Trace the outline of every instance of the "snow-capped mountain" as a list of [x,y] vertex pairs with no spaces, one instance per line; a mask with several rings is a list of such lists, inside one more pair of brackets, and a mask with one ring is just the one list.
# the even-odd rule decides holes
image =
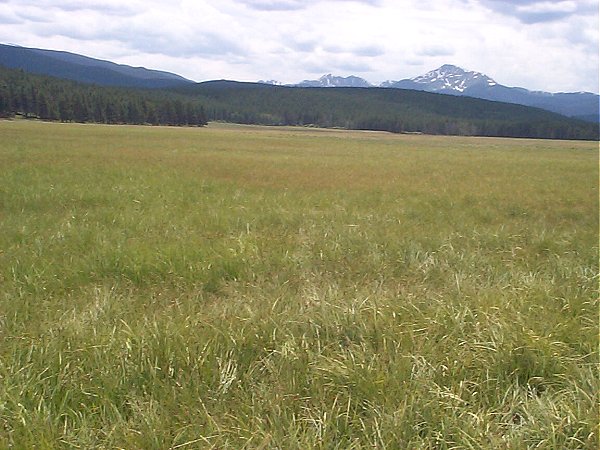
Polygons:
[[381,87],[390,87],[421,90],[425,90],[433,92],[450,93],[463,93],[468,90],[477,87],[492,87],[498,84],[491,78],[481,73],[472,71],[467,71],[457,66],[446,64],[437,69],[415,78],[393,82],[385,82]]
[[417,90],[478,98],[537,107],[568,116],[580,118],[590,121],[599,122],[600,96],[587,92],[565,93],[553,93],[538,91],[530,91],[526,89],[517,87],[510,87],[499,84],[489,77],[479,72],[467,71],[459,67],[451,65],[444,65],[419,77],[397,81],[390,81],[383,83],[380,87]]
[[305,80],[295,85],[297,87],[372,87],[371,84],[362,78],[354,76],[343,77],[335,76],[331,74],[327,74],[316,80]]
[[[540,91],[532,91],[522,88],[504,86],[483,73],[463,69],[454,65],[446,64],[423,75],[414,78],[397,81],[387,81],[378,86],[384,88],[394,88],[415,90],[452,95],[473,97],[488,100],[519,104],[541,108],[567,116],[594,122],[600,122],[600,96],[587,92],[565,93],[552,93]],[[297,84],[287,85],[295,87],[326,87],[330,88],[343,87],[375,87],[364,79],[356,76],[341,77],[328,74],[316,80],[305,80]],[[258,83],[278,85],[277,81],[261,81]]]
[[276,80],[260,80],[256,83],[262,84],[278,86],[282,86],[284,84]]

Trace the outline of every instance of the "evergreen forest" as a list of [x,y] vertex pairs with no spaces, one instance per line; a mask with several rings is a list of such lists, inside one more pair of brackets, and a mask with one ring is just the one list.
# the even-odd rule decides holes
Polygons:
[[127,88],[105,87],[54,78],[46,76],[29,74],[24,71],[0,67],[0,117],[20,116],[53,121],[112,124],[140,124],[186,126],[201,126],[207,123],[206,117],[202,104],[197,100],[179,94],[157,90],[147,90]]
[[167,89],[149,89],[99,86],[28,73],[21,70],[0,67],[0,117],[22,116],[28,118],[54,121],[113,124],[137,124],[183,126],[203,126],[210,120],[246,124],[303,126],[442,135],[480,136],[598,140],[599,125],[570,118],[543,110],[519,105],[400,89],[370,88],[303,88],[223,81],[206,82]]
[[378,88],[310,88],[288,87],[226,81],[214,81],[172,89],[173,91],[191,96],[202,101],[205,106],[209,119],[238,123],[271,125],[314,126],[328,128],[386,131],[396,133],[419,133],[435,135],[451,135],[598,140],[598,124],[581,121],[540,109],[514,104],[410,90]]

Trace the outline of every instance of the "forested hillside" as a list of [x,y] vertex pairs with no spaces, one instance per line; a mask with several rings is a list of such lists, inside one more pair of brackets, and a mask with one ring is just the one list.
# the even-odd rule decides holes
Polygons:
[[28,117],[68,122],[88,122],[114,124],[190,125],[195,126],[206,124],[206,116],[201,102],[183,95],[164,91],[103,87],[78,83],[45,76],[29,74],[20,70],[8,69],[0,66],[0,117],[8,117],[18,114]]
[[277,125],[313,125],[321,127],[335,127],[396,132],[420,132],[428,134],[453,135],[467,135],[569,139],[598,139],[598,125],[584,122],[539,109],[512,104],[462,97],[399,89],[365,88],[308,88],[288,87],[226,81],[215,81],[179,88],[174,91],[199,98],[205,106],[209,120],[219,120],[239,123]]
[[598,140],[598,125],[580,121],[539,109],[504,103],[401,89],[363,88],[296,88],[224,81],[209,82],[166,90],[104,87],[48,77],[0,67],[0,116],[9,117],[18,114],[27,117],[70,122],[89,122],[114,124],[203,125],[210,121],[222,121],[247,124],[312,126],[320,127],[417,133],[440,135],[463,135]]

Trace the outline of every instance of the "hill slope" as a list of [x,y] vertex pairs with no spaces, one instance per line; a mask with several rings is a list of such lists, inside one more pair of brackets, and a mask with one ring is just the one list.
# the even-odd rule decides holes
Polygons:
[[67,52],[13,46],[0,44],[0,65],[15,69],[21,69],[27,72],[105,86],[135,87],[144,88],[162,88],[193,83],[178,75],[167,72],[116,64],[111,62],[92,58]]
[[[406,89],[473,97],[482,99],[512,103],[541,108],[567,116],[598,123],[599,118],[600,96],[590,93],[560,93],[536,92],[521,88],[514,88],[501,85],[482,73],[466,71],[453,65],[445,65],[437,69],[417,78],[382,83],[382,87]],[[105,86],[145,88],[166,88],[192,86],[193,82],[173,73],[121,65],[68,52],[6,45],[0,44],[0,65],[10,68],[21,69],[27,72]],[[295,86],[304,87],[372,87],[366,80],[356,77],[338,77],[330,74],[322,77],[318,80],[306,80]]]
[[198,98],[205,107],[208,119],[253,124],[288,125],[310,125],[356,129],[381,130],[395,132],[421,132],[431,134],[470,135],[574,139],[598,139],[598,129],[596,125],[572,119],[540,109],[467,97],[461,97],[409,90],[372,88],[307,88],[274,86],[255,83],[243,83],[221,80],[175,89],[180,93]]
[[32,74],[16,69],[10,69],[0,66],[0,118],[19,116],[66,122],[85,122],[119,124],[194,125],[206,125],[203,107],[198,101],[182,95],[157,89],[141,89],[92,85],[41,75]]

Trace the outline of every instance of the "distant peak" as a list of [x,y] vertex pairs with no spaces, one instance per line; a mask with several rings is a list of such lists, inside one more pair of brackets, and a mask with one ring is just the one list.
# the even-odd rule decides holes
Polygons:
[[269,85],[280,86],[284,84],[276,80],[260,80],[256,83]]
[[465,70],[458,66],[457,66],[450,64],[445,64],[436,70],[443,71],[455,71],[466,72]]
[[351,75],[346,77],[336,76],[330,73],[321,76],[318,80],[305,80],[295,86],[304,87],[369,87],[372,85],[362,78]]
[[457,66],[449,64],[444,65],[421,76],[411,79],[415,83],[431,85],[438,91],[450,91],[463,92],[467,89],[476,85],[480,85],[484,84],[488,86],[494,86],[498,83],[486,75],[475,71],[469,71]]

